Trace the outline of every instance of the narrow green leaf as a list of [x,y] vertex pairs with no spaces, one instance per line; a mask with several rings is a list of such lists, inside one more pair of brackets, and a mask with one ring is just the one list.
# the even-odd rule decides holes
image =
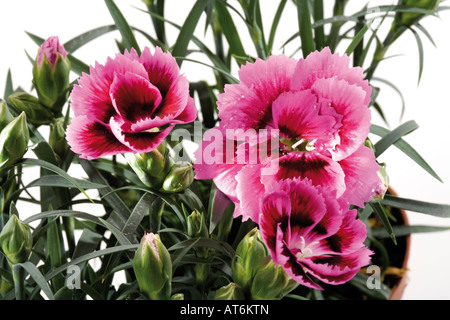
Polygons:
[[[202,14],[206,8],[210,0],[197,0],[188,15],[179,33],[175,43],[172,50],[172,55],[184,57],[186,54],[188,46],[192,38],[197,25]],[[179,60],[177,64],[182,65],[182,60]]]
[[96,224],[100,224],[97,216],[84,212],[80,211],[70,210],[52,210],[50,211],[40,212],[40,213],[32,215],[24,220],[25,223],[30,223],[34,221],[51,217],[57,216],[72,217],[85,220],[96,223]]
[[307,1],[297,0],[297,8],[299,31],[303,55],[304,58],[310,53],[315,50],[315,45],[311,20],[311,15],[310,4],[309,0]]
[[374,145],[375,149],[375,156],[378,157],[392,145],[396,142],[403,136],[417,129],[418,127],[417,123],[413,120],[411,120],[399,126],[386,135],[382,138]]
[[[226,6],[220,1],[215,1],[215,9],[217,12],[217,17],[223,33],[229,45],[230,49],[230,53],[236,57],[246,57],[247,55],[241,41],[240,37],[233,20]],[[244,59],[236,59],[238,65],[242,65]]]
[[286,4],[288,0],[281,0],[274,17],[269,35],[267,46],[269,54],[270,54],[273,48],[273,44],[275,39],[275,35],[278,28],[279,22],[280,20]]
[[371,81],[378,81],[383,83],[387,85],[393,89],[399,96],[401,100],[401,112],[400,119],[404,118],[403,117],[406,105],[406,103],[403,95],[400,89],[396,86],[390,81],[385,79],[376,77],[372,77]]
[[94,165],[93,162],[80,158],[78,160],[84,170],[92,182],[106,185],[106,187],[98,190],[103,199],[110,205],[113,210],[113,216],[110,216],[110,220],[112,218],[116,219],[116,224],[120,224],[123,226],[131,213],[130,209],[128,207],[120,197],[113,190],[106,179]]
[[39,166],[43,168],[53,172],[59,175],[64,178],[71,183],[83,193],[88,199],[92,201],[91,199],[86,193],[82,187],[78,185],[77,181],[75,180],[63,170],[56,166],[50,163],[43,161],[39,159],[23,159],[17,163],[26,166]]
[[88,31],[81,34],[64,43],[63,45],[66,51],[72,53],[74,52],[91,41],[112,31],[117,30],[116,25],[107,25],[105,26],[99,27]]
[[[72,188],[77,187],[73,183],[62,177],[58,175],[45,175],[33,181],[27,185],[28,188],[32,187],[43,186],[59,187],[66,188]],[[77,184],[80,187],[84,189],[96,189],[105,188],[106,186],[102,184],[94,183],[88,180],[85,180],[74,178],[73,179]]]
[[80,263],[103,256],[115,253],[133,250],[134,252],[138,248],[139,244],[132,244],[130,245],[121,245],[92,252],[72,260],[57,268],[53,271],[47,274],[45,278],[47,281],[51,279],[67,269],[69,267],[74,265],[78,265]]
[[91,253],[98,247],[103,237],[101,234],[94,232],[89,229],[83,229],[83,232],[82,232],[78,241],[72,257],[72,260],[82,256],[86,254]]
[[[420,155],[416,150],[403,139],[399,139],[393,144],[414,161],[427,172],[436,179],[441,182],[443,182],[441,178],[437,174],[430,166]],[[383,137],[390,133],[390,131],[382,127],[372,124],[370,130],[370,132],[379,136]]]
[[16,265],[21,267],[27,271],[49,300],[54,300],[53,292],[51,290],[47,282],[47,281],[39,270],[35,265],[30,262],[24,262],[26,263],[21,263]]
[[105,3],[118,29],[122,37],[123,42],[127,49],[134,48],[140,56],[141,51],[132,30],[127,21],[113,0],[105,0]]
[[346,50],[345,53],[349,56],[352,54],[355,49],[360,43],[364,38],[364,36],[369,29],[374,20],[373,18],[372,20],[363,26],[359,32],[358,32],[349,45]]
[[118,242],[122,245],[128,245],[132,244],[122,232],[122,231],[118,229],[118,228],[107,221],[99,217],[100,218],[98,218],[105,227],[114,235]]
[[134,208],[131,214],[127,220],[123,228],[122,227],[122,232],[129,241],[133,243],[137,242],[134,234],[138,229],[140,233],[144,231],[140,229],[140,224],[142,220],[147,213],[152,204],[155,200],[156,196],[146,193],[141,197],[141,198]]
[[390,195],[385,195],[384,199],[379,201],[384,205],[389,206],[404,209],[404,210],[417,212],[444,218],[450,218],[450,205],[446,204],[441,204],[422,201],[398,197]]
[[390,237],[394,243],[395,244],[397,244],[396,237],[392,226],[389,220],[389,216],[387,212],[385,207],[378,201],[371,201],[370,204],[372,207],[373,211],[381,221]]
[[[393,228],[395,233],[397,237],[406,236],[418,233],[425,233],[436,232],[449,231],[450,227],[437,226],[419,225],[405,225],[395,226],[394,224]],[[385,229],[381,228],[377,229],[372,229],[372,235],[380,239],[389,237]]]
[[418,49],[419,67],[418,83],[419,85],[422,76],[424,64],[424,50],[422,41],[419,35],[413,28],[409,28],[413,34],[416,40],[417,45]]
[[[319,26],[316,28],[314,28],[314,33],[315,37],[314,38],[316,46],[317,49],[321,50],[325,45],[325,33],[324,28],[323,26]],[[320,20],[322,20],[324,16],[324,7],[323,0],[313,0],[313,14],[314,22]]]

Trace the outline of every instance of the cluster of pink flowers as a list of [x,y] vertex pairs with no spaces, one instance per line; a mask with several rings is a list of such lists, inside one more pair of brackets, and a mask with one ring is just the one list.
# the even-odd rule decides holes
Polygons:
[[[281,265],[290,276],[302,285],[321,288],[311,277],[330,284],[345,283],[370,261],[371,251],[364,246],[366,235],[365,225],[356,218],[356,209],[350,209],[352,205],[361,207],[375,195],[381,183],[378,173],[379,167],[372,151],[364,143],[369,133],[371,88],[363,76],[363,69],[349,66],[349,57],[332,53],[326,48],[312,53],[304,59],[296,60],[283,55],[270,56],[266,61],[259,59],[242,67],[239,72],[240,84],[226,85],[218,100],[220,125],[205,132],[203,140],[195,154],[196,160],[194,167],[197,179],[213,179],[218,188],[235,203],[235,217],[256,222],[275,263]],[[136,153],[150,152],[162,142],[176,124],[193,122],[197,115],[193,100],[189,95],[188,81],[181,73],[174,57],[157,47],[153,55],[146,47],[140,56],[133,50],[109,59],[105,65],[97,64],[79,79],[71,94],[74,116],[67,131],[67,139],[73,151],[88,159],[129,152]],[[261,155],[263,149],[266,156],[252,160],[255,154]]]
[[[259,59],[242,67],[239,72],[239,84],[226,85],[222,94],[218,98],[220,125],[206,132],[196,154],[195,170],[197,179],[213,179],[216,186],[235,203],[235,217],[242,216],[243,220],[251,219],[258,224],[274,261],[282,266],[290,276],[303,285],[320,288],[312,279],[311,275],[326,283],[339,284],[348,281],[364,266],[369,263],[371,252],[363,244],[366,237],[366,230],[362,221],[356,219],[356,209],[350,210],[351,205],[362,207],[374,196],[381,183],[378,173],[379,168],[372,150],[365,146],[371,123],[370,105],[372,89],[364,78],[362,68],[349,66],[349,57],[331,53],[330,49],[326,48],[297,61],[284,55],[271,56],[265,61]],[[232,135],[224,132],[246,130],[257,134],[253,135],[238,134]],[[260,154],[261,149],[268,150],[268,154],[254,161],[251,155]],[[274,137],[280,139],[277,148],[271,147]]]

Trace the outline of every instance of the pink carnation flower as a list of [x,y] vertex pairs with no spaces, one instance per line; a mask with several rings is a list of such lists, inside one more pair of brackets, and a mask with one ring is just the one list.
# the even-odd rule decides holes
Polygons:
[[175,124],[181,124],[191,122],[196,119],[197,113],[193,100],[189,95],[189,87],[187,79],[181,74],[175,59],[168,53],[164,53],[160,48],[156,48],[153,55],[147,46],[139,57],[134,49],[107,59],[105,66],[98,63],[90,67],[90,73],[81,75],[71,94],[72,102],[71,106],[75,116],[67,130],[67,140],[73,152],[80,154],[82,158],[93,159],[104,156],[130,152],[135,153],[144,153],[149,152],[156,148],[170,132]]
[[[259,59],[254,63],[248,63],[239,70],[240,84],[225,85],[224,93],[219,95],[218,103],[220,122],[219,129],[215,128],[209,130],[245,130],[258,132],[263,129],[269,129],[268,140],[275,131],[281,137],[279,150],[269,150],[269,156],[256,163],[244,162],[236,157],[231,162],[210,164],[203,161],[205,152],[213,141],[204,139],[196,153],[197,160],[194,166],[198,179],[213,179],[219,189],[229,196],[236,204],[235,217],[242,214],[244,220],[250,218],[258,223],[260,208],[260,201],[269,186],[281,180],[301,177],[310,179],[313,184],[331,188],[336,191],[336,196],[354,205],[362,206],[374,195],[374,188],[379,185],[380,180],[377,174],[379,167],[372,151],[363,145],[369,133],[371,116],[369,108],[371,88],[363,77],[363,69],[349,67],[349,57],[333,54],[326,48],[321,51],[314,52],[304,59],[298,61],[282,55],[272,56],[266,61]],[[239,147],[241,152],[250,153],[260,149],[257,145],[265,142],[264,138],[257,138],[257,143],[244,141],[237,138],[234,143],[245,145]]]
[[341,284],[350,280],[361,268],[369,264],[371,252],[363,243],[366,238],[366,229],[364,223],[356,218],[356,210],[350,210],[346,207],[342,207],[329,189],[313,186],[309,180],[289,179],[273,185],[271,189],[263,199],[260,222],[260,229],[263,238],[275,263],[281,265],[288,275],[302,285],[317,289],[322,289],[313,279],[315,278],[327,284]]

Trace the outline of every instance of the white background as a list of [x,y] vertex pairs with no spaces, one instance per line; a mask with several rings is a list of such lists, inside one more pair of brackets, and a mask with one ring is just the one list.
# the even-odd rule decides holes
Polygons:
[[[387,56],[395,56],[381,63],[376,76],[387,79],[400,88],[406,100],[406,113],[400,120],[401,102],[399,96],[391,88],[380,85],[382,89],[379,101],[386,113],[392,129],[408,120],[415,120],[421,127],[405,138],[427,161],[441,177],[444,183],[438,182],[402,153],[393,147],[379,158],[387,163],[391,184],[400,196],[425,201],[450,204],[449,132],[450,110],[450,39],[450,11],[443,11],[439,18],[430,17],[422,22],[435,40],[436,48],[423,36],[425,59],[425,67],[420,84],[418,86],[418,49],[412,33],[408,32],[388,52]],[[7,71],[11,68],[14,87],[21,86],[28,91],[31,87],[31,65],[24,51],[35,57],[38,48],[24,32],[29,31],[43,38],[57,34],[63,43],[80,34],[93,28],[114,23],[105,5],[101,0],[64,1],[60,0],[21,0],[7,1],[1,0],[0,5],[0,96],[3,95]],[[403,299],[450,299],[450,231],[413,235],[409,267],[409,281]],[[74,55],[89,65],[97,61],[104,64],[106,57],[116,54],[115,39],[120,39],[119,32],[112,32],[78,50]],[[149,16],[133,7],[145,8],[140,0],[115,0],[131,25],[153,33]],[[274,46],[275,50],[298,29],[295,10],[288,6],[284,13]],[[167,18],[181,25],[192,6],[193,0],[168,0],[166,10]],[[214,82],[209,68],[185,61],[182,70],[191,81],[205,79]],[[409,211],[408,216],[411,224],[450,226],[450,219],[438,218]],[[265,31],[267,35],[278,1],[262,0],[263,18],[267,25]],[[346,14],[358,11],[367,1],[350,0]],[[196,31],[196,35],[207,43],[211,44],[211,33],[205,35],[202,21]],[[177,35],[176,29],[168,27],[169,42],[173,44]],[[368,1],[370,7],[392,3],[389,1]],[[243,24],[238,23],[242,36],[248,40],[248,32]],[[251,55],[254,49],[250,42],[244,40],[244,45]],[[137,38],[141,48],[149,43],[138,34]],[[385,125],[375,113],[372,122],[381,125]],[[339,52],[345,52],[345,47],[338,47]],[[298,52],[295,57],[300,58],[302,53]],[[290,47],[289,55],[296,48]],[[237,1],[230,1],[237,7]],[[332,8],[326,8],[328,15]],[[332,1],[324,1],[327,6]]]

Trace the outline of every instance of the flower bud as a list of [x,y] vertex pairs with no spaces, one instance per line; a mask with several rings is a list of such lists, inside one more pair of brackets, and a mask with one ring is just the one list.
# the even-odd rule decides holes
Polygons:
[[16,215],[11,215],[8,221],[3,228],[0,234],[0,246],[4,254],[8,260],[12,264],[23,263],[27,261],[32,249],[33,241],[31,232],[29,226],[21,221]]
[[217,290],[214,299],[217,300],[245,300],[245,296],[243,291],[241,287],[235,283],[232,282],[227,285],[222,287]]
[[[397,28],[400,26],[404,26],[408,27],[413,25],[419,22],[425,15],[424,13],[416,12],[397,12],[393,24],[393,28]],[[433,11],[438,7],[440,0],[402,0],[399,4],[405,7],[421,9]]]
[[125,154],[125,158],[130,166],[144,184],[151,188],[160,189],[167,174],[169,172],[172,161],[169,155],[169,151],[165,143],[163,141],[157,148],[150,152],[146,153],[135,153],[137,154],[129,153]]
[[187,217],[187,231],[189,236],[192,237],[208,237],[208,230],[205,221],[204,215],[199,212],[200,211],[194,210],[194,212]]
[[50,124],[49,141],[50,145],[54,151],[59,157],[63,157],[69,148],[66,138],[65,133],[64,122],[64,118],[57,118]]
[[163,183],[162,189],[164,192],[173,193],[181,192],[188,188],[194,180],[194,174],[192,164],[186,161],[181,161],[176,163],[172,166]]
[[389,185],[389,177],[386,170],[386,164],[382,163],[379,164],[380,169],[377,173],[380,179],[380,181],[378,185],[373,189],[374,193],[372,198],[378,200],[383,199],[388,189]]
[[17,161],[22,158],[26,151],[28,146],[29,137],[29,133],[26,120],[26,116],[24,112],[23,112],[12,121],[1,131],[0,136],[0,169],[13,164]]
[[9,110],[8,106],[5,100],[2,100],[0,103],[0,131],[10,123],[14,118],[10,111]]
[[172,265],[171,259],[168,251],[161,241],[159,235],[150,233],[144,235],[136,252],[133,261],[133,268],[140,288],[143,293],[153,300],[166,300],[170,299],[171,295]]
[[13,94],[8,97],[10,101],[11,106],[18,112],[24,112],[27,116],[28,121],[35,126],[46,125],[50,123],[54,117],[53,113],[46,107],[41,104],[39,100],[35,97],[27,93],[23,92],[18,92]]
[[270,256],[263,259],[258,267],[252,282],[250,291],[252,300],[278,300],[282,298],[287,294],[298,286],[298,283],[290,277],[287,274],[280,265],[275,265]]
[[57,116],[60,112],[66,97],[69,84],[70,62],[67,56],[67,53],[64,48],[60,43],[58,37],[53,36],[45,40],[39,50],[33,66],[33,74],[34,82],[39,99],[42,104],[52,109]]
[[261,235],[258,229],[254,228],[241,240],[236,249],[236,252],[231,264],[232,270],[232,276],[235,283],[236,283],[246,291],[250,288],[251,282],[254,276],[260,261],[268,255],[268,250],[262,239]]

